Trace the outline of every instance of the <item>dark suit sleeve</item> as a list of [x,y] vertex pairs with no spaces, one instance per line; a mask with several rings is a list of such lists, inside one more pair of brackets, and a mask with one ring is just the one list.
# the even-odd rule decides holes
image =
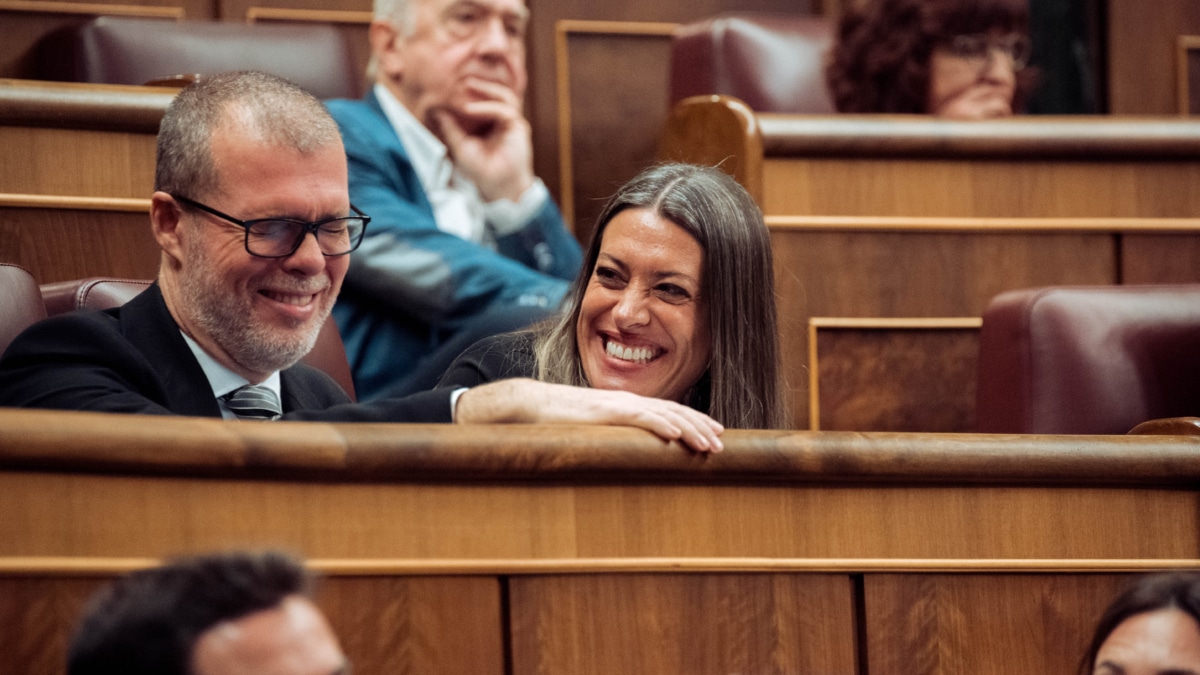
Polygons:
[[[142,414],[220,416],[220,411],[207,380],[173,324],[163,329],[163,322],[140,325],[139,343],[179,341],[169,349],[158,344],[159,360],[154,364],[122,331],[122,325],[113,312],[78,311],[44,320],[19,335],[0,359],[0,406]],[[328,376],[301,363],[281,373],[287,420],[339,422],[396,422],[451,423],[450,389],[435,390],[400,399],[386,399],[366,404],[350,404],[347,396]],[[121,310],[126,312],[136,300]]]
[[295,421],[448,423],[452,421],[450,402],[451,389],[435,390],[397,399],[381,399],[367,403],[350,403],[350,399],[334,380],[321,371],[301,363],[281,372],[281,380],[285,414],[281,419]]
[[470,387],[499,380],[534,376],[535,368],[532,333],[528,331],[519,331],[485,338],[477,342],[462,353],[449,367],[439,383],[438,387]]
[[173,413],[169,407],[168,395],[149,361],[121,335],[116,318],[107,313],[75,312],[39,322],[18,336],[0,359],[0,406],[168,415]]
[[450,400],[454,388],[441,388],[396,399],[380,399],[369,402],[339,405],[323,410],[298,411],[287,414],[282,419],[296,421],[346,422],[404,423],[449,423],[453,422]]

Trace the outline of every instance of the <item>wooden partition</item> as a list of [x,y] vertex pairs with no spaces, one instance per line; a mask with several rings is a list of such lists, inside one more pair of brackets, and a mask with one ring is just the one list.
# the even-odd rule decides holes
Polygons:
[[86,596],[107,579],[165,556],[232,547],[281,547],[304,556],[326,577],[318,595],[360,672],[609,673],[820,672],[858,674],[1066,672],[1079,656],[1095,616],[1133,572],[1200,565],[1199,439],[1184,437],[1061,437],[729,431],[724,454],[700,457],[637,430],[619,428],[288,423],[268,424],[7,409],[0,412],[0,649],[21,673],[54,673],[75,617]]
[[19,264],[29,269],[40,283],[95,276],[152,278],[158,269],[159,250],[150,233],[147,211],[154,181],[155,141],[160,119],[174,94],[170,89],[0,80],[0,144],[4,149],[4,160],[0,161],[0,260]]
[[112,199],[15,196],[0,194],[0,260],[21,265],[30,271],[40,284],[98,276],[146,279],[157,276],[160,250],[150,231],[147,199],[116,200]]
[[[698,96],[674,108],[659,149],[663,158],[721,165],[744,184],[763,208],[775,251],[777,290],[785,364],[798,425],[814,428],[913,431],[969,431],[973,408],[973,378],[960,391],[954,423],[922,415],[922,407],[914,403],[911,415],[893,415],[887,410],[889,394],[849,381],[861,405],[855,412],[822,419],[811,418],[810,409],[834,410],[834,401],[817,401],[810,386],[808,330],[814,316],[836,320],[978,319],[991,298],[1004,290],[1045,285],[1200,282],[1200,121],[1178,118],[1020,118],[990,122],[958,122],[913,116],[798,116],[755,114],[734,98]],[[888,374],[891,381],[917,380],[913,372]],[[930,400],[929,392],[916,392],[915,402]],[[923,353],[940,353],[931,343]]]
[[0,141],[5,149],[5,161],[0,164],[0,193],[115,198],[147,198],[153,186],[155,143],[159,122],[174,93],[170,88],[40,82],[0,79]]

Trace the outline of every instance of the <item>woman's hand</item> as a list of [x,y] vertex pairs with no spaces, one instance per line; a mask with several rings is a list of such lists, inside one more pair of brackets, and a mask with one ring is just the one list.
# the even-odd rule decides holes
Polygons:
[[549,424],[554,423],[623,425],[646,429],[666,440],[677,440],[696,452],[719,452],[724,449],[720,437],[724,429],[722,425],[705,414],[673,401],[644,397],[624,391],[603,390],[544,383],[529,379],[511,379],[494,382],[470,389],[459,398],[455,412],[455,422],[464,424],[503,423]]

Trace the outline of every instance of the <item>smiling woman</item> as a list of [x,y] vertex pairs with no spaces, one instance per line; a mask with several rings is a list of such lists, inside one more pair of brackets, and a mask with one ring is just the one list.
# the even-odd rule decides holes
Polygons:
[[827,67],[825,79],[838,112],[863,113],[927,113],[961,120],[1009,116],[1020,109],[1035,77],[1026,67],[1030,51],[1027,0],[871,0],[843,16]]
[[440,385],[468,386],[511,377],[534,377],[542,381],[624,391],[676,401],[706,413],[729,428],[784,428],[788,426],[779,371],[772,259],[769,237],[760,210],[742,187],[717,168],[668,163],[645,170],[620,189],[603,208],[581,272],[568,295],[565,314],[532,330],[485,339],[466,351],[451,366]]

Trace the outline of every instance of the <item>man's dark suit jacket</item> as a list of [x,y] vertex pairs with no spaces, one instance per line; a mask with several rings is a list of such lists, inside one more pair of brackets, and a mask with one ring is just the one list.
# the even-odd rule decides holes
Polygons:
[[[42,320],[18,336],[0,359],[0,406],[133,413],[221,417],[220,409],[206,377],[165,304],[160,288],[156,283],[122,307],[99,312],[79,311]],[[441,389],[402,398],[353,405],[343,390],[326,374],[302,363],[281,371],[283,419],[315,421],[451,422],[450,389]]]

